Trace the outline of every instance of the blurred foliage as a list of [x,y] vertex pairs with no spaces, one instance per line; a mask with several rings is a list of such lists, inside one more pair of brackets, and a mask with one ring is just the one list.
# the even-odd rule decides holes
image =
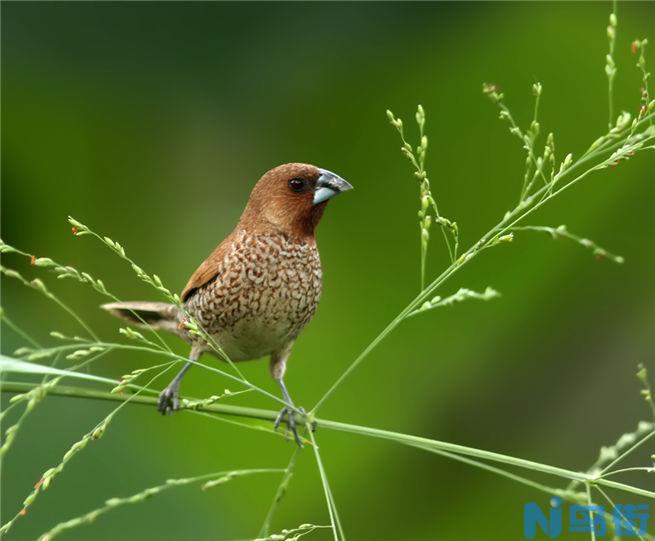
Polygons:
[[[605,3],[2,3],[2,238],[40,256],[50,255],[96,275],[125,300],[153,297],[122,262],[88,238],[74,239],[65,218],[69,214],[120,241],[139,263],[179,291],[195,267],[232,228],[256,179],[270,167],[288,161],[306,161],[336,171],[357,189],[332,203],[318,232],[326,280],[321,308],[294,348],[287,381],[297,403],[311,406],[351,361],[419,289],[416,188],[384,110],[409,118],[418,102],[425,106],[430,147],[427,166],[441,210],[460,224],[460,245],[468,247],[516,202],[522,182],[523,152],[479,90],[484,80],[500,85],[517,121],[525,126],[532,115],[532,83],[542,81],[542,133],[555,130],[558,155],[578,154],[607,127],[606,27],[610,6]],[[574,244],[528,233],[484,255],[446,284],[441,294],[492,286],[504,296],[491,303],[465,303],[414,317],[389,337],[335,394],[322,411],[324,417],[433,437],[581,470],[593,462],[599,449],[648,415],[633,375],[640,360],[652,366],[655,280],[653,156],[646,154],[595,175],[534,216],[532,224],[566,227],[625,257],[624,266],[598,261]],[[413,449],[326,432],[320,435],[323,456],[345,528],[352,540],[480,539],[521,539],[523,502],[547,498],[508,481]],[[122,411],[101,442],[82,453],[11,533],[10,539],[32,539],[58,521],[83,513],[112,496],[130,495],[166,479],[230,469],[285,467],[293,448],[275,438],[183,414],[163,419],[154,410],[134,407]],[[207,493],[186,487],[71,532],[66,539],[232,539],[255,535],[278,485],[268,475],[240,480]],[[28,419],[3,467],[2,514],[13,514],[42,471],[59,461],[67,447],[111,409],[107,404],[49,398]],[[628,44],[636,37],[654,38],[655,3],[619,3],[615,109],[638,110],[640,77]],[[324,498],[312,454],[304,452],[274,526],[327,522]],[[76,333],[75,324],[32,292],[5,281],[1,303],[15,322],[45,342],[49,330]],[[51,283],[105,337],[118,338],[116,322],[96,308],[102,298],[66,281]],[[113,377],[158,361],[127,354],[100,360],[94,371]],[[212,374],[192,369],[183,390],[205,397],[226,386]],[[274,391],[264,362],[245,364],[246,377]],[[435,236],[428,259],[428,278],[448,261]],[[10,353],[22,342],[3,327],[2,350]],[[269,405],[251,393],[234,402]]]

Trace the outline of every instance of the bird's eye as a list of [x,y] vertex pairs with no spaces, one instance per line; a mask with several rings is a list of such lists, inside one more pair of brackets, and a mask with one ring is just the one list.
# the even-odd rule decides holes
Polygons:
[[305,186],[305,182],[303,179],[297,178],[292,178],[288,183],[289,188],[294,192],[302,192]]

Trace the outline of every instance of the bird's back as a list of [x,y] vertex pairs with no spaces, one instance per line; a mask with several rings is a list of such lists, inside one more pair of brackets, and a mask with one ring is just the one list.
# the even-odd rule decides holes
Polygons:
[[234,233],[214,252],[217,256],[203,274],[215,275],[204,284],[185,289],[186,309],[218,343],[232,361],[254,359],[279,351],[294,340],[314,314],[320,297],[322,276],[319,255],[314,238],[292,239],[280,232],[250,233],[242,230]]

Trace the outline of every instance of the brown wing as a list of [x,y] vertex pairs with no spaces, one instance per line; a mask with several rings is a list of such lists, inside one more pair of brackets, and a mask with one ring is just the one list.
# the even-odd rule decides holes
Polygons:
[[181,294],[182,301],[186,301],[195,291],[212,280],[217,276],[219,266],[230,248],[234,234],[234,232],[224,239],[202,263],[192,275]]

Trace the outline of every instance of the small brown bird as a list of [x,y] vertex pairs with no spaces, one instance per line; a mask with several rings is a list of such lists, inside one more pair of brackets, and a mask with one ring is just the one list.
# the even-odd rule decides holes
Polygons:
[[[321,294],[322,270],[315,238],[315,231],[329,199],[353,187],[335,173],[306,164],[292,163],[279,166],[265,173],[254,187],[237,226],[218,246],[192,275],[181,295],[184,308],[203,328],[233,362],[251,360],[270,355],[270,373],[280,387],[286,406],[279,414],[275,424],[276,430],[284,417],[298,444],[300,440],[297,434],[293,403],[284,383],[284,374],[293,343],[315,312]],[[190,359],[160,395],[158,408],[161,413],[168,413],[178,408],[180,383],[185,373],[203,352],[216,353],[204,340],[193,337],[181,327],[185,314],[173,304],[137,301],[106,304],[102,307],[115,315],[136,324],[146,322],[154,328],[173,332],[191,344]]]

